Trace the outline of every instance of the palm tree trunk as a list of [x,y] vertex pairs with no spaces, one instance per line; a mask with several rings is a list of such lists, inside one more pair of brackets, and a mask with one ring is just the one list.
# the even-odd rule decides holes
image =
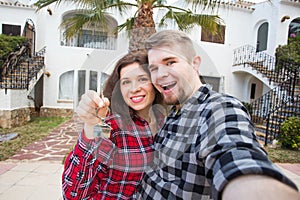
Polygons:
[[138,50],[145,50],[144,45],[145,40],[154,33],[156,32],[155,28],[155,24],[153,18],[153,9],[152,4],[148,2],[143,2],[139,8],[138,12],[138,16],[135,18],[133,26],[133,30],[131,30],[130,36],[129,47],[129,51]]

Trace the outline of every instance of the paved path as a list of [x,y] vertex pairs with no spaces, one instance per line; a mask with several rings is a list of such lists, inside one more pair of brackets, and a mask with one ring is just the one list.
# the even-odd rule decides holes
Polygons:
[[[0,200],[58,200],[62,200],[61,183],[61,177],[63,169],[63,160],[68,152],[69,152],[76,142],[78,135],[74,121],[73,119],[58,127],[58,128],[49,133],[47,137],[40,141],[32,143],[7,160],[0,163]],[[294,181],[300,190],[300,164],[281,164],[283,163],[277,165],[282,169],[284,173]]]
[[43,140],[35,142],[29,145],[13,156],[8,159],[8,161],[54,161],[61,162],[65,156],[71,149],[75,144],[78,137],[78,133],[76,129],[75,122],[73,119],[71,119],[54,130],[47,135]]
[[0,200],[62,200],[61,181],[61,177],[63,169],[63,160],[67,154],[72,148],[77,141],[78,135],[74,120],[72,119],[61,125],[50,133],[42,140],[33,143],[24,148],[16,154],[5,161],[0,162]]

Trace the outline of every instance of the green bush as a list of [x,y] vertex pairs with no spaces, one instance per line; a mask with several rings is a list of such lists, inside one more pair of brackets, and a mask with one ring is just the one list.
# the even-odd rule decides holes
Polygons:
[[8,55],[12,52],[17,50],[22,44],[26,43],[26,39],[25,37],[17,36],[10,36],[2,34],[0,34],[0,67],[1,67],[3,63],[6,59]]
[[253,108],[251,104],[246,102],[242,102],[244,106],[245,106],[248,111],[251,116],[253,112]]
[[[289,38],[288,40],[288,44],[286,45],[280,45],[276,48],[276,52],[275,56],[276,56],[277,63],[282,62],[292,63],[294,67],[295,66],[298,66],[299,68],[300,62],[300,35],[297,35],[299,36]],[[279,67],[281,66],[277,66],[275,67]]]
[[296,149],[294,150],[300,149],[300,118],[298,117],[290,117],[290,118],[283,122],[283,123],[280,128],[280,133],[279,142],[282,146],[283,147],[290,149]]

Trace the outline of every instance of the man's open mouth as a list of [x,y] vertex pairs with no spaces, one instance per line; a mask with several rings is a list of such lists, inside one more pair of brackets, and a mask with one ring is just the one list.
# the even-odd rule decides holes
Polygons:
[[173,88],[176,84],[175,80],[174,82],[169,83],[167,84],[161,85],[161,88],[164,90],[169,90]]

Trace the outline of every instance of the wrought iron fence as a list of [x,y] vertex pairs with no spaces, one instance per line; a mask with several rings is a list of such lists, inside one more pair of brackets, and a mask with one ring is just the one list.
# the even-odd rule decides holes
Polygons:
[[117,39],[116,37],[108,36],[96,37],[93,35],[86,35],[83,37],[76,36],[67,40],[65,36],[62,36],[61,44],[62,46],[81,47],[89,48],[100,49],[115,50],[117,47]]
[[17,67],[17,68],[11,71],[12,72],[6,75],[7,76],[2,76],[2,68],[0,71],[0,77],[1,75],[0,82],[0,88],[3,89],[28,89],[29,85],[29,83],[34,77],[37,78],[37,74],[44,66],[44,60],[45,46],[44,48],[40,50],[41,51],[35,53],[35,56],[31,57],[27,55],[20,58],[20,63]]
[[300,83],[299,74],[300,66],[292,62],[280,62],[275,60],[275,58],[263,52],[256,52],[255,48],[249,45],[241,47],[234,50],[234,59],[233,66],[242,65],[245,67],[250,67],[269,79],[269,83],[272,83],[276,85],[273,89],[269,91],[259,98],[251,102],[250,106],[251,108],[251,114],[252,120],[255,124],[259,124],[265,126],[265,130],[260,130],[265,133],[265,145],[280,135],[280,124],[290,116],[300,116]]
[[269,83],[273,82],[277,82],[280,73],[277,71],[275,63],[275,58],[263,52],[257,52],[255,47],[254,47],[250,45],[246,45],[241,47],[234,50],[234,57],[233,66],[242,65],[244,65],[244,67],[251,67],[256,70],[264,76],[268,77],[269,79]]

